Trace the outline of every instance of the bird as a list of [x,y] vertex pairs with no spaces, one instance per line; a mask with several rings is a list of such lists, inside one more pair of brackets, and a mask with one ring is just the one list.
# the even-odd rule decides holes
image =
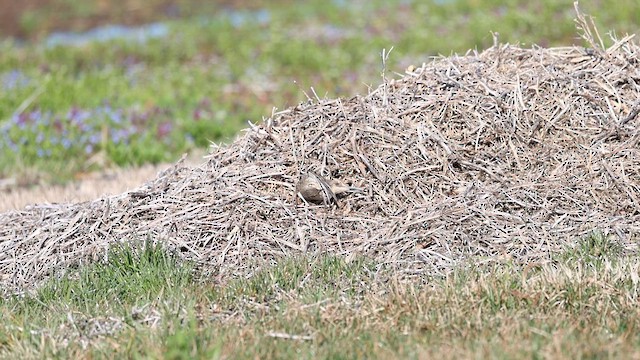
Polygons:
[[301,195],[305,201],[315,203],[322,203],[326,205],[333,203],[337,203],[337,195],[346,194],[344,193],[362,191],[362,189],[351,187],[334,180],[328,181],[321,176],[313,172],[309,171],[309,172],[302,174],[296,187],[297,193]]

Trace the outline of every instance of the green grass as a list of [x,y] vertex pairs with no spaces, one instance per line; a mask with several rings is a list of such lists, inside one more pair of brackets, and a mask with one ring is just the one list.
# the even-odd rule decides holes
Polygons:
[[573,248],[569,249],[558,256],[559,261],[581,261],[599,265],[613,257],[614,258],[623,254],[622,246],[614,240],[612,236],[608,236],[599,231],[594,231],[594,232],[578,241]]
[[[75,173],[94,170],[106,164],[125,165],[174,160],[185,152],[207,147],[210,141],[229,141],[249,121],[258,122],[276,107],[281,109],[305,101],[311,85],[321,97],[348,97],[366,92],[380,83],[380,51],[394,47],[386,67],[391,71],[400,72],[410,64],[419,65],[437,54],[463,53],[468,49],[490,47],[493,41],[490,31],[499,33],[502,41],[549,46],[580,43],[576,34],[572,1],[547,0],[539,2],[486,0],[473,2],[459,1],[444,2],[424,1],[410,3],[379,1],[341,5],[336,2],[310,1],[295,6],[265,5],[269,17],[260,21],[250,18],[256,13],[238,10],[250,20],[234,25],[231,16],[215,6],[184,7],[192,17],[167,22],[170,30],[166,37],[145,42],[117,40],[74,46],[47,47],[41,42],[18,44],[9,40],[0,42],[0,177],[15,176],[34,170],[42,172],[45,179],[66,180]],[[594,15],[602,33],[612,28],[621,33],[632,31],[640,20],[640,4],[629,0],[610,6],[596,2],[583,4],[584,11]],[[65,21],[72,23],[98,9],[90,2],[82,6],[66,4]],[[89,115],[83,119],[88,128],[80,130],[69,114],[74,108]],[[101,112],[105,106],[122,112],[123,121],[116,123]],[[114,8],[111,17],[114,21],[122,20],[120,10]],[[25,15],[25,26],[34,26],[29,18],[38,14]],[[46,115],[48,121],[32,114],[39,112]],[[16,115],[26,116],[20,125]],[[128,135],[123,138],[117,134],[126,130]],[[152,13],[142,18],[152,20]]]
[[193,264],[179,260],[158,246],[143,243],[112,248],[107,260],[73,270],[56,280],[50,280],[33,295],[0,299],[0,355],[6,358],[95,358],[303,358],[421,358],[439,356],[450,358],[514,358],[569,357],[573,358],[632,357],[640,355],[639,314],[636,302],[640,272],[637,257],[624,257],[616,250],[597,251],[597,257],[575,257],[587,243],[603,243],[596,233],[578,243],[578,248],[569,248],[555,261],[527,264],[499,262],[488,265],[463,265],[444,277],[426,276],[416,279],[403,279],[368,260],[360,258],[349,261],[329,255],[283,259],[277,265],[255,264],[259,270],[250,277],[221,280],[203,277]]

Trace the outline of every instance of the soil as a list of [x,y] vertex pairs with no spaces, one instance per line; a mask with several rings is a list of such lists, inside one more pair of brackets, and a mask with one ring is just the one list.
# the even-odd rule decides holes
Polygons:
[[105,195],[113,195],[133,189],[154,178],[158,172],[172,166],[164,163],[164,165],[148,165],[140,168],[122,169],[91,174],[87,178],[63,185],[56,185],[52,186],[42,185],[30,187],[17,187],[7,190],[0,190],[0,212],[22,209],[29,205],[48,203],[74,203],[92,200]]
[[[72,182],[62,185],[41,184],[28,186],[14,185],[12,179],[0,179],[0,213],[15,210],[21,210],[30,205],[38,204],[77,203],[94,200],[101,197],[119,194],[139,187],[149,181],[155,179],[158,173],[174,165],[173,163],[167,163],[153,165],[149,164],[141,167],[112,169],[86,174]],[[204,151],[197,151],[186,158],[185,163],[194,166],[203,162]]]

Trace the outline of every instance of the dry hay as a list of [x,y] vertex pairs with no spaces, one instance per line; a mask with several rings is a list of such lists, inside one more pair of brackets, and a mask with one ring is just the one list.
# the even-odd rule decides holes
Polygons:
[[[635,249],[640,227],[640,166],[638,113],[640,109],[639,47],[627,36],[606,50],[587,33],[590,49],[576,47],[523,49],[512,45],[495,45],[484,52],[441,58],[408,71],[404,77],[386,82],[366,97],[312,101],[277,113],[251,128],[229,146],[216,147],[200,167],[189,167],[179,163],[135,191],[77,204],[40,205],[0,215],[0,277],[5,290],[19,291],[61,269],[102,258],[112,242],[150,238],[218,272],[220,276],[249,273],[256,259],[272,260],[297,253],[329,253],[342,256],[365,255],[408,274],[442,271],[471,256],[510,256],[519,262],[542,258],[598,228],[616,239],[628,250]],[[294,195],[299,174],[310,169],[329,179],[339,179],[365,190],[340,199],[338,206],[306,204]]]

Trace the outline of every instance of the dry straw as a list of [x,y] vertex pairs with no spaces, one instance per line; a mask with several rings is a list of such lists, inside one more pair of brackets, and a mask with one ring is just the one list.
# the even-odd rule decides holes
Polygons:
[[[542,258],[599,228],[631,251],[635,249],[640,228],[640,125],[640,49],[628,35],[606,49],[591,22],[579,14],[577,23],[590,47],[530,48],[497,44],[483,52],[440,58],[409,71],[401,78],[388,81],[367,96],[348,99],[314,100],[278,113],[250,128],[230,146],[215,147],[200,167],[187,167],[180,162],[135,191],[78,204],[34,205],[23,210],[0,214],[0,280],[5,293],[25,290],[59,271],[104,258],[111,243],[140,239],[154,240],[223,276],[249,274],[256,259],[274,260],[294,254],[330,253],[342,256],[365,255],[407,274],[440,272],[471,256],[509,256],[519,262]],[[337,205],[307,204],[294,194],[298,178],[307,170],[364,190],[340,198]]]

